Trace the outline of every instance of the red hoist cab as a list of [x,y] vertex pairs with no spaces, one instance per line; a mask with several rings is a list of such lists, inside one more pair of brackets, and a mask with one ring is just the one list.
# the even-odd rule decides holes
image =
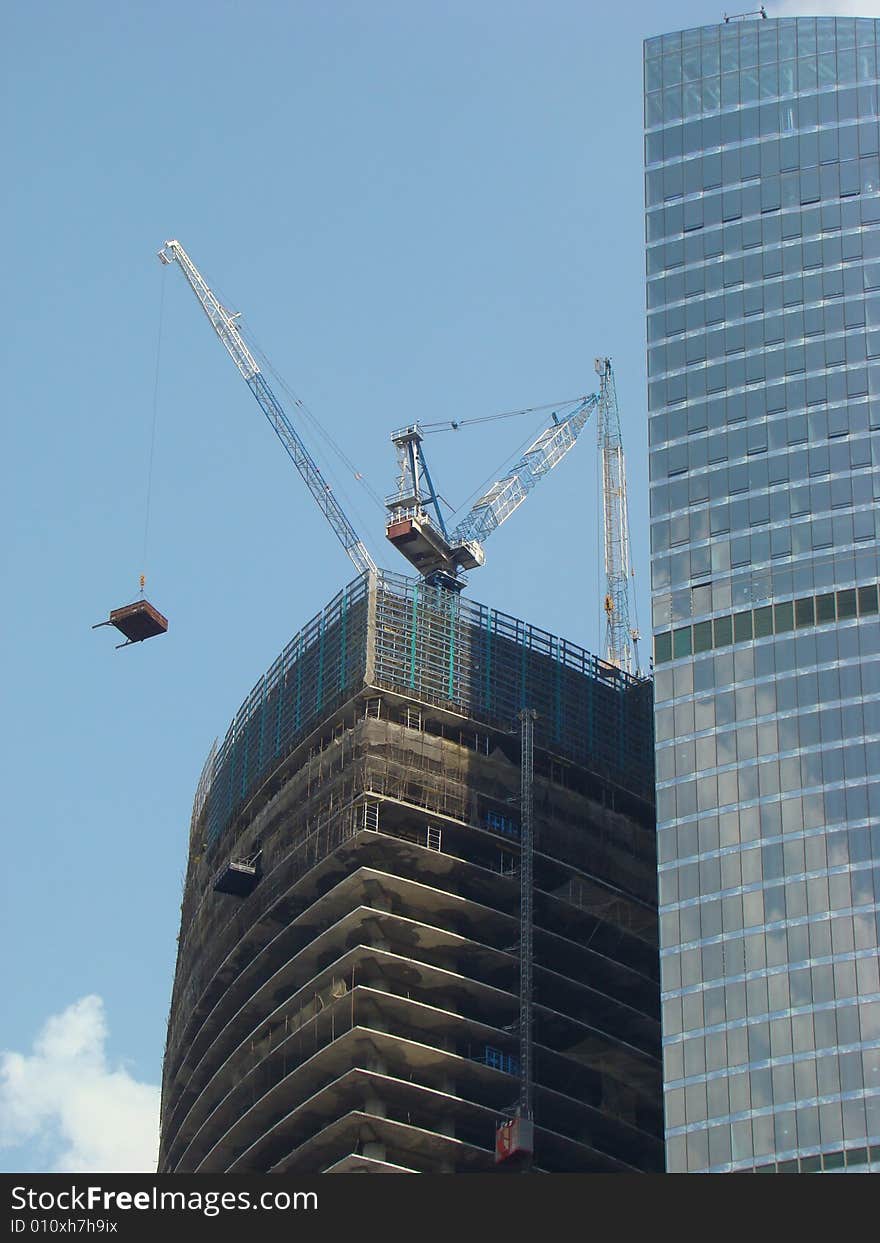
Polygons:
[[496,1165],[517,1158],[528,1158],[534,1153],[534,1125],[531,1119],[520,1117],[514,1117],[500,1124],[496,1131],[495,1160]]

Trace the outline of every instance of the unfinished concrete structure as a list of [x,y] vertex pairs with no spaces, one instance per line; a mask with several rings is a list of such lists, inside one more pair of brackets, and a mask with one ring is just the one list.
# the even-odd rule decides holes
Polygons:
[[516,1100],[518,1086],[519,708],[536,710],[534,761],[534,1066],[536,1171],[627,1171],[662,1169],[651,686],[538,629],[421,582],[385,573],[360,576],[296,636],[243,704],[220,748],[211,753],[196,797],[163,1079],[160,1172],[484,1172],[493,1170],[495,1126]]

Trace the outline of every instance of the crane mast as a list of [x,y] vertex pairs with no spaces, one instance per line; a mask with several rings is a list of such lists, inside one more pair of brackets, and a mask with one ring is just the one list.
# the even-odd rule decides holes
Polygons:
[[318,505],[358,572],[377,572],[377,566],[355,531],[324,478],[319,468],[284,411],[243,338],[237,322],[239,314],[230,313],[219,301],[179,241],[169,239],[157,254],[163,264],[177,263],[215,331],[250,389]]
[[604,602],[606,625],[604,660],[629,673],[638,673],[638,630],[631,626],[629,588],[631,575],[625,469],[616,387],[610,359],[597,357],[594,367],[601,380],[597,415],[598,444],[602,471],[602,497],[606,588]]

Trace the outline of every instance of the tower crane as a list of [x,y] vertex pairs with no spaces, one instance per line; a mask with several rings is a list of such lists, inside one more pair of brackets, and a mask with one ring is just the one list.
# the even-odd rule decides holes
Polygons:
[[240,313],[231,313],[221,304],[179,241],[170,239],[158,253],[159,260],[166,265],[177,263],[215,331],[263,411],[315,500],[358,572],[377,572],[377,566],[355,531],[318,467],[268,383],[261,369],[244,340],[237,322]]
[[489,535],[510,517],[540,480],[560,463],[576,442],[592,411],[600,406],[601,396],[595,394],[578,399],[574,410],[561,420],[554,413],[552,425],[543,431],[508,472],[479,497],[464,519],[449,533],[424,455],[422,426],[417,423],[393,432],[391,438],[398,455],[398,492],[385,499],[389,513],[385,536],[429,583],[460,591],[463,584],[458,571],[480,567],[486,559],[482,544]]
[[[628,648],[620,642],[620,628],[628,632],[626,573],[609,567],[628,564],[622,451],[614,385],[609,360],[597,360],[601,392],[577,399],[568,415],[561,418],[554,412],[552,425],[540,433],[510,470],[487,489],[452,531],[448,531],[424,452],[422,424],[414,423],[391,434],[398,456],[397,491],[387,499],[386,536],[427,582],[458,592],[464,586],[461,571],[477,568],[485,562],[484,540],[510,517],[540,480],[561,462],[573,447],[592,411],[599,410],[599,432],[605,465],[606,569],[609,585],[606,600],[609,634],[606,659],[629,670]],[[352,525],[246,343],[238,322],[241,314],[230,312],[220,301],[178,240],[168,240],[157,254],[163,265],[177,264],[219,338],[293,462],[320,509],[358,572],[377,572],[378,567]]]
[[606,591],[604,601],[606,628],[604,652],[605,661],[629,673],[639,673],[638,649],[639,631],[630,622],[629,584],[633,573],[630,561],[625,469],[616,386],[610,358],[596,358],[594,367],[601,380],[597,416],[598,443],[602,472],[602,497]]

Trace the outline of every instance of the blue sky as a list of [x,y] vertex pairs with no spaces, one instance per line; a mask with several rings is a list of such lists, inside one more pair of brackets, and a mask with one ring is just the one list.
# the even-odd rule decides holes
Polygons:
[[[5,446],[2,506],[5,562],[2,744],[6,849],[3,956],[6,1009],[0,1037],[4,1091],[17,1091],[15,1125],[0,1133],[0,1169],[17,1170],[105,1162],[81,1139],[90,1122],[118,1126],[120,1089],[140,1118],[151,1105],[139,1088],[160,1078],[192,793],[211,742],[289,637],[354,574],[176,270],[160,268],[154,252],[175,236],[248,324],[269,358],[381,496],[394,484],[390,429],[406,422],[474,417],[594,391],[593,356],[612,356],[621,400],[642,630],[648,630],[640,40],[649,35],[718,19],[721,11],[693,1],[598,6],[559,0],[402,0],[101,5],[50,1],[6,8],[3,45]],[[472,576],[469,595],[596,649],[601,648],[595,439],[588,428],[572,456],[487,545],[487,566]],[[432,469],[444,495],[462,502],[535,426],[523,420],[431,439]],[[149,597],[171,620],[168,636],[121,653],[113,651],[113,631],[89,628],[134,595],[146,567]],[[356,505],[352,517],[384,565],[406,569],[381,537],[382,513],[316,446]],[[161,304],[164,308],[147,566],[141,556]],[[64,1105],[26,1095],[34,1081],[53,1084]],[[70,1104],[71,1082],[94,1087]]]

